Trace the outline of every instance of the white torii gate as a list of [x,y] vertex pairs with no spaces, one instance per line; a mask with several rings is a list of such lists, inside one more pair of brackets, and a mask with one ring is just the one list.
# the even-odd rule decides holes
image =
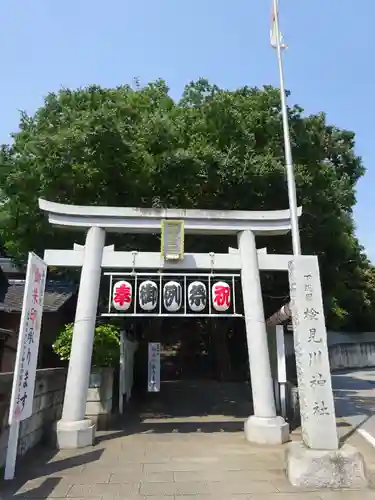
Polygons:
[[[289,427],[283,418],[276,415],[273,384],[271,371],[260,281],[259,270],[287,270],[291,256],[268,254],[263,250],[256,250],[255,236],[285,235],[291,228],[289,210],[252,212],[248,211],[229,211],[131,208],[66,205],[39,199],[39,207],[48,214],[49,222],[54,225],[87,232],[85,246],[75,245],[74,250],[46,250],[44,258],[49,266],[73,266],[82,268],[73,334],[72,347],[64,401],[62,418],[57,425],[57,440],[60,448],[76,448],[93,444],[95,430],[91,421],[85,418],[85,408],[90,371],[94,332],[102,267],[139,269],[240,270],[243,298],[254,412],[245,422],[245,434],[249,441],[267,444],[279,444],[289,440]],[[161,231],[161,222],[167,220],[184,220],[184,231],[188,234],[213,235],[237,234],[239,250],[229,249],[229,254],[185,254],[184,259],[178,262],[164,262],[159,253],[115,252],[113,246],[105,247],[105,232],[132,233],[157,233]]]

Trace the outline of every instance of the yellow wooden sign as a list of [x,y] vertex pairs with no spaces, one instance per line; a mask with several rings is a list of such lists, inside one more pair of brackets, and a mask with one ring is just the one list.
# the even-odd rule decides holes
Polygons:
[[184,220],[162,220],[161,233],[161,253],[162,257],[166,260],[182,260],[184,257]]

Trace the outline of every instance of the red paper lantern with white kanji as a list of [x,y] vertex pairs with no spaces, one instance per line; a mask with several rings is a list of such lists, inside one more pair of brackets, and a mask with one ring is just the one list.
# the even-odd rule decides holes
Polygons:
[[231,303],[231,289],[229,284],[225,282],[222,281],[214,283],[212,287],[212,304],[214,309],[219,312],[223,312],[227,311],[230,307]]
[[133,293],[132,286],[129,282],[125,281],[119,281],[114,284],[113,289],[112,300],[112,304],[115,309],[119,311],[127,311],[131,305],[133,297]]

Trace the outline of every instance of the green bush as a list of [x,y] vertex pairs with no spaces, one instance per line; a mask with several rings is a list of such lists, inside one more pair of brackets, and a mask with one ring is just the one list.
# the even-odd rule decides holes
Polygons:
[[[120,347],[120,331],[119,327],[109,324],[100,324],[96,326],[95,331],[92,359],[92,366],[97,368],[102,367],[115,367],[119,365]],[[56,341],[52,347],[55,353],[59,356],[61,360],[70,360],[73,329],[73,322],[65,325],[64,329],[60,333]]]

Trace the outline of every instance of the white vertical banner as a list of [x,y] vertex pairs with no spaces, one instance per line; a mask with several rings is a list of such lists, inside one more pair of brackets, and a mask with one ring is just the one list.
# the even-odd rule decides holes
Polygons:
[[9,415],[10,432],[7,453],[5,473],[5,479],[12,479],[14,475],[19,428],[19,423],[32,415],[34,391],[38,356],[45,287],[47,271],[47,264],[34,253],[29,253],[19,331],[18,342],[11,397]]
[[148,392],[160,392],[160,352],[161,348],[160,343],[149,343],[148,346]]

